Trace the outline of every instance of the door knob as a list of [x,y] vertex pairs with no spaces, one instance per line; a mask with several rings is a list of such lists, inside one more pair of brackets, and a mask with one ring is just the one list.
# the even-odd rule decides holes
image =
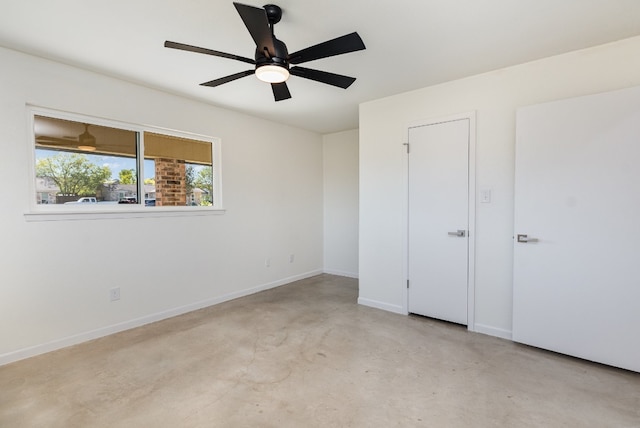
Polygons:
[[448,234],[449,236],[464,237],[466,236],[466,230],[458,230],[454,232],[448,232]]
[[537,242],[538,240],[539,239],[527,237],[529,236],[525,234],[518,234],[517,237],[517,242],[522,243],[528,243]]

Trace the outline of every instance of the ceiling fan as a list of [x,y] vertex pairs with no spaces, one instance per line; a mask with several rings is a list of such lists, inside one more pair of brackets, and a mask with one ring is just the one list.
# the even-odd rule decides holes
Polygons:
[[45,146],[70,146],[72,145],[83,151],[96,151],[96,137],[90,133],[88,129],[90,124],[84,124],[84,132],[76,137],[65,136],[61,138],[43,135],[36,137],[36,143]]
[[[37,120],[40,125],[36,131],[35,140],[37,148],[50,149],[61,151],[71,151],[94,152],[101,155],[111,155],[131,157],[135,157],[136,151],[136,133],[132,131],[119,130],[86,123],[62,121],[38,116]],[[84,126],[84,131],[72,137],[78,126]],[[98,137],[91,133],[90,126]]]
[[290,67],[291,63],[295,65],[315,60],[357,51],[364,50],[365,46],[360,36],[355,32],[289,54],[285,43],[276,38],[274,32],[274,25],[279,22],[282,16],[282,8],[269,3],[262,8],[255,7],[234,2],[235,7],[248,30],[256,45],[255,59],[248,58],[227,53],[171,41],[165,41],[164,47],[217,56],[255,65],[254,69],[247,70],[200,84],[204,86],[214,87],[254,74],[262,81],[270,83],[276,101],[292,98],[286,83],[290,75],[304,78],[346,89],[357,79],[352,77],[296,66]]

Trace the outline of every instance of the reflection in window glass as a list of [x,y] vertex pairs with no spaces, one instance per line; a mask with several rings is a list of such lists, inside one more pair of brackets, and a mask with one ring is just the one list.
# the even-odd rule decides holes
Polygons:
[[96,125],[36,115],[34,121],[36,163],[35,167],[36,181],[36,203],[41,204],[81,204],[89,205],[97,203],[138,203],[138,170],[136,162],[138,133],[131,131]]

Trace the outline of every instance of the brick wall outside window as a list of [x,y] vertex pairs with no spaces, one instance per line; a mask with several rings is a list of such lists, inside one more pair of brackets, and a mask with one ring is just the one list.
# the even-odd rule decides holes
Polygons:
[[186,186],[185,163],[181,160],[161,158],[156,158],[155,163],[156,206],[184,206],[186,203]]

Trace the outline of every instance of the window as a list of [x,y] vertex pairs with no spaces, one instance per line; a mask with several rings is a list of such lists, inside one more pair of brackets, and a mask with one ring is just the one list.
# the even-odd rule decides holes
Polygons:
[[62,206],[66,211],[83,210],[90,207],[109,210],[138,209],[162,211],[161,207],[202,207],[221,208],[215,159],[213,139],[177,132],[139,127],[107,121],[34,109],[33,116],[33,127],[35,143],[34,188],[33,200],[39,209],[56,210],[50,206]]
[[210,206],[214,205],[213,194],[213,172],[211,143],[202,141],[150,132],[144,132],[145,160],[153,162],[155,173],[153,180],[153,186],[145,187],[145,199],[154,201],[154,206],[174,206],[178,205],[201,206]]

